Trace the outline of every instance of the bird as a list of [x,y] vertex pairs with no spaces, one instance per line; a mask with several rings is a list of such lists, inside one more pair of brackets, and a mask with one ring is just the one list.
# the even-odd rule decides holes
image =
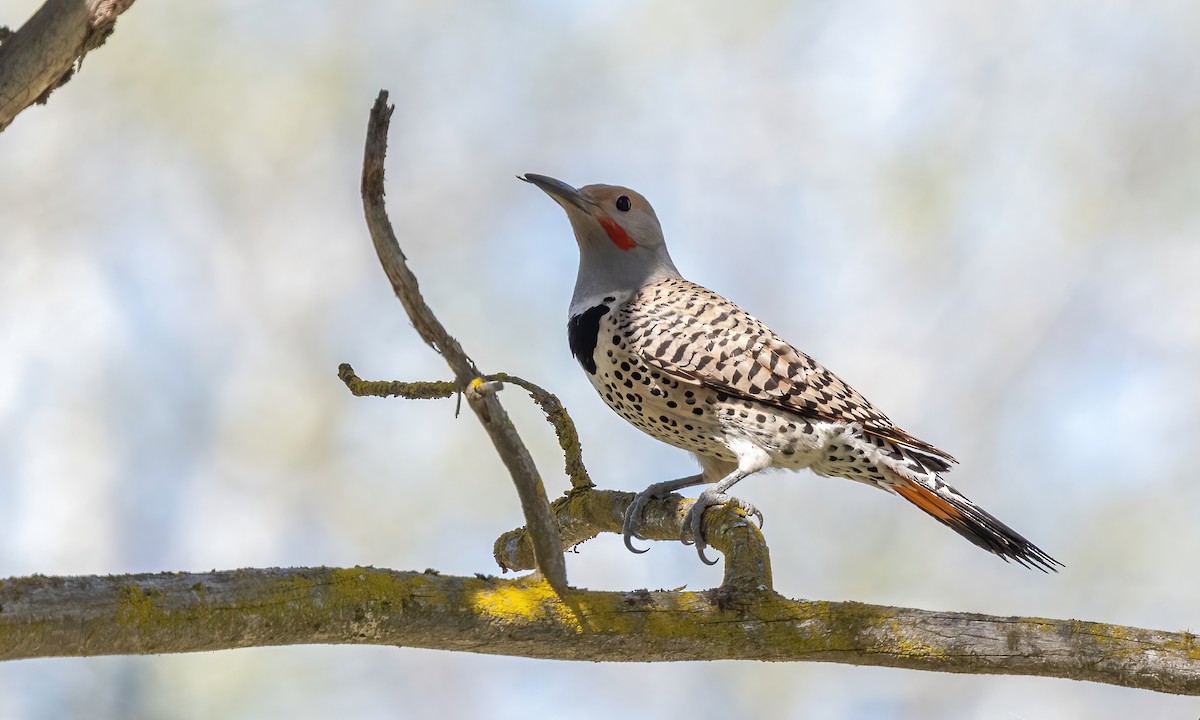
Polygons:
[[654,483],[636,495],[623,516],[624,545],[632,552],[646,552],[633,544],[647,503],[689,486],[706,485],[685,516],[680,541],[694,544],[701,560],[708,565],[702,518],[707,508],[733,503],[762,526],[763,515],[755,506],[727,494],[737,482],[768,468],[808,469],[819,476],[848,478],[898,495],[974,544],[1008,561],[1049,572],[1063,565],[941,479],[956,461],[950,454],[900,428],[856,390],[730,300],[682,276],[671,259],[657,213],[640,193],[625,187],[602,184],[575,187],[549,176],[527,173],[516,177],[540,188],[566,212],[579,249],[579,267],[567,320],[569,349],[604,402],[625,420],[654,438],[694,454],[701,472],[678,479]]

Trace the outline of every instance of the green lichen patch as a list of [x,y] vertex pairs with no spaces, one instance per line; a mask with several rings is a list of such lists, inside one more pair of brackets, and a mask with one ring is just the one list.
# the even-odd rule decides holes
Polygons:
[[162,623],[166,617],[166,613],[156,606],[156,600],[160,600],[162,596],[161,592],[153,590],[148,591],[137,585],[130,585],[119,588],[116,608],[116,614],[119,622],[137,627],[139,631],[150,629]]

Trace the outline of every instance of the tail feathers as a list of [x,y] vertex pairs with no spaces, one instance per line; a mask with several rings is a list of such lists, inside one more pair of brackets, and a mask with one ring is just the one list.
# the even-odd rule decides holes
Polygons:
[[1055,572],[1062,564],[935,476],[931,478],[935,486],[931,488],[920,482],[889,472],[896,481],[891,487],[899,495],[976,545],[1006,560],[1012,560],[1026,567]]

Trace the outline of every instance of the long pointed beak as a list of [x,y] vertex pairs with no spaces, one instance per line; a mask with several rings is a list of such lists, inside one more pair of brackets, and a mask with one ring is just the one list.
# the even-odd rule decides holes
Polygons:
[[579,190],[557,179],[542,175],[527,173],[517,178],[535,185],[549,195],[565,208],[569,205],[590,214],[594,208],[594,203],[582,195]]

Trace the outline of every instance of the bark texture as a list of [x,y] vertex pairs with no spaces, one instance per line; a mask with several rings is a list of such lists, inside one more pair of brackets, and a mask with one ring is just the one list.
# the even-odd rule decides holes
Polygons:
[[0,43],[0,131],[4,130],[21,111],[35,103],[44,103],[52,91],[68,81],[87,53],[101,45],[114,30],[116,18],[133,4],[133,0],[47,0],[23,26]]
[[1200,643],[1194,635],[1079,621],[927,611],[856,603],[790,600],[770,592],[602,592],[570,589],[559,595],[545,581],[448,576],[367,568],[274,569],[77,577],[32,577],[8,579],[0,587],[0,659],[187,652],[289,644],[377,644],[568,660],[633,661],[744,659],[775,661],[820,661],[961,673],[987,673],[1068,678],[1178,694],[1200,695]]

